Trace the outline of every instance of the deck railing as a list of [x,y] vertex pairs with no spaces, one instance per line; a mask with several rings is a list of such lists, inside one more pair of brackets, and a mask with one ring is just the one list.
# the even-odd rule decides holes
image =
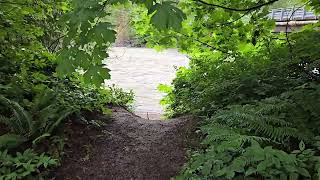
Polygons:
[[286,21],[291,20],[300,21],[317,20],[320,18],[313,13],[314,12],[306,11],[305,9],[301,8],[298,9],[294,8],[282,8],[280,9],[272,9],[269,14],[269,18],[276,20],[278,22]]

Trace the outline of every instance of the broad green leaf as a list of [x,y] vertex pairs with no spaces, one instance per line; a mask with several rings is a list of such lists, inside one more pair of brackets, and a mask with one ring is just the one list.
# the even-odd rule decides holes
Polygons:
[[14,148],[18,146],[27,140],[25,137],[19,135],[13,134],[5,134],[1,136],[0,137],[0,149],[4,149],[3,148],[7,149]]
[[150,9],[152,6],[154,1],[152,0],[144,0],[143,2],[147,8],[148,9]]
[[257,171],[261,172],[266,170],[267,168],[270,164],[269,165],[268,161],[263,161],[259,163],[257,167]]
[[258,171],[254,168],[252,167],[248,167],[250,168],[247,170],[246,169],[245,176],[249,176],[254,174]]
[[66,59],[66,60],[61,61],[59,62],[57,67],[56,70],[59,76],[61,77],[65,75],[67,75],[75,71],[75,67],[73,66],[72,62],[71,62]]
[[85,83],[95,84],[97,86],[101,86],[101,83],[103,83],[105,79],[109,79],[110,77],[109,70],[110,72],[110,70],[101,66],[91,66],[85,73],[83,76],[84,76],[84,79]]
[[69,17],[71,18],[69,20],[71,24],[71,26],[73,26],[77,24],[80,24],[85,23],[89,21],[93,21],[97,16],[97,11],[98,13],[100,9],[101,11],[102,5],[100,4],[95,0],[89,0],[83,1],[79,0],[75,0],[74,2],[74,6],[73,15],[72,13]]
[[61,77],[65,75],[67,75],[75,71],[75,68],[73,64],[74,63],[72,57],[73,54],[71,53],[72,51],[68,49],[64,50],[62,50],[58,55],[57,59],[58,65],[56,68],[56,70],[59,76]]
[[255,46],[251,43],[239,43],[238,47],[241,53],[245,54],[250,53],[253,51],[254,51]]
[[87,52],[83,51],[78,51],[75,57],[75,60],[72,62],[75,67],[79,66],[83,68],[87,68],[91,66],[93,64],[92,59],[93,59],[92,56],[90,56]]
[[93,51],[92,54],[92,58],[95,59],[102,60],[108,57],[108,53],[106,51],[106,47],[104,46],[96,46]]
[[305,177],[309,177],[310,179],[311,176],[307,169],[303,168],[298,168],[298,173]]
[[110,28],[112,28],[112,25],[109,23],[99,23],[99,24],[93,27],[88,33],[88,37],[85,38],[98,43],[98,44],[107,43],[111,43],[115,41],[116,35],[115,37],[116,32]]
[[182,25],[181,26],[182,21],[186,18],[186,15],[179,9],[172,5],[172,2],[167,1],[160,4],[158,3],[152,6],[152,8],[150,8],[148,13],[150,14],[154,13],[151,19],[151,23],[157,28],[160,30],[164,30],[172,28],[172,29],[177,30],[181,29]]
[[159,84],[157,88],[160,92],[167,93],[171,93],[173,89],[171,86],[164,84]]

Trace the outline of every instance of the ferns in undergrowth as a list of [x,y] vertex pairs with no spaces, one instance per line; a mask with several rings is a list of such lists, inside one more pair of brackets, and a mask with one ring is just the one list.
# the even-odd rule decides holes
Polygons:
[[[202,145],[206,145],[205,149],[194,153],[185,168],[184,171],[177,179],[228,179],[233,179],[237,178],[244,179],[261,179],[265,178],[270,179],[292,179],[296,180],[301,179],[320,178],[320,157],[315,155],[315,150],[306,148],[306,147],[302,140],[299,145],[299,150],[295,150],[290,153],[280,149],[275,148],[269,145],[275,145],[280,146],[283,145],[273,139],[255,135],[250,135],[245,133],[239,129],[232,127],[223,125],[215,122],[202,127],[202,131],[206,134],[206,138],[202,141]],[[314,172],[314,176],[310,174]]]
[[274,98],[270,98],[262,101],[258,103],[250,105],[237,105],[231,106],[226,110],[219,111],[212,119],[212,122],[222,124],[238,131],[245,134],[250,134],[266,138],[276,142],[282,143],[284,146],[291,138],[306,141],[310,141],[314,135],[313,135],[311,131],[307,132],[301,132],[299,128],[299,124],[295,121],[290,111],[293,108],[295,108],[294,104],[288,102],[283,100]]
[[29,132],[31,132],[33,128],[33,124],[31,116],[29,113],[30,112],[25,111],[19,104],[4,97],[0,96],[0,102],[4,103],[7,107],[11,109],[13,113],[12,117],[8,117],[2,116],[0,118],[0,123],[2,123],[6,125],[11,128],[13,133],[19,134],[25,136],[29,136]]
[[24,109],[22,106],[15,102],[4,97],[0,96],[0,103],[5,104],[12,112],[10,116],[10,114],[5,116],[0,115],[0,123],[5,125],[9,128],[10,132],[1,136],[0,137],[0,149],[5,148],[13,148],[26,141],[33,140],[33,143],[37,143],[46,137],[50,136],[54,129],[58,127],[61,122],[70,114],[73,112],[69,109],[63,109],[63,107],[57,105],[56,102],[52,101],[52,96],[48,95],[48,92],[44,92],[43,96],[39,96],[39,98],[35,98],[34,105],[33,109],[29,111]]
[[232,105],[224,109],[217,112],[202,125],[201,130],[205,137],[202,142],[204,148],[194,152],[183,172],[177,179],[186,179],[190,178],[199,179],[232,179],[236,178],[245,179],[267,178],[274,179],[316,179],[320,178],[320,158],[317,154],[320,148],[318,126],[319,111],[314,108],[319,105],[318,99],[320,94],[320,85],[316,85],[313,89],[297,89],[291,92],[288,92],[278,97],[274,97],[244,105]]
[[219,150],[220,151],[230,150],[234,150],[239,148],[243,146],[244,144],[254,142],[252,141],[263,142],[268,142],[272,141],[272,140],[268,138],[251,135],[241,134],[241,132],[221,124],[217,123],[213,123],[205,126],[201,127],[202,132],[206,134],[206,137],[202,142],[203,145],[215,145]]

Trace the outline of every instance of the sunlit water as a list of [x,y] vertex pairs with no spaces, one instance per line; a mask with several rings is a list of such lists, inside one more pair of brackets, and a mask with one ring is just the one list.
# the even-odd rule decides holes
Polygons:
[[177,52],[177,50],[171,49],[162,52],[158,52],[152,49],[144,48],[129,48],[117,47],[111,49],[109,53],[109,57],[106,61],[107,66],[111,71],[111,80],[106,81],[107,85],[115,84],[126,90],[133,90],[135,94],[135,100],[134,109],[135,113],[143,117],[147,118],[147,112],[149,119],[158,119],[163,112],[163,108],[159,103],[162,98],[165,94],[159,92],[157,88],[160,83],[169,85],[174,78],[177,67],[187,66],[188,62],[188,58],[185,56]]

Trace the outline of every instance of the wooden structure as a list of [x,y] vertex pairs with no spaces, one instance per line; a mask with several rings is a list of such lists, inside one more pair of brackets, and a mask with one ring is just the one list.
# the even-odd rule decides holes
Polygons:
[[300,8],[296,9],[294,8],[282,8],[280,9],[272,9],[269,14],[268,17],[275,20],[276,22],[276,27],[275,32],[283,32],[287,31],[289,32],[296,31],[300,29],[304,26],[308,24],[318,23],[319,16],[317,16],[312,12],[304,10],[306,9]]

